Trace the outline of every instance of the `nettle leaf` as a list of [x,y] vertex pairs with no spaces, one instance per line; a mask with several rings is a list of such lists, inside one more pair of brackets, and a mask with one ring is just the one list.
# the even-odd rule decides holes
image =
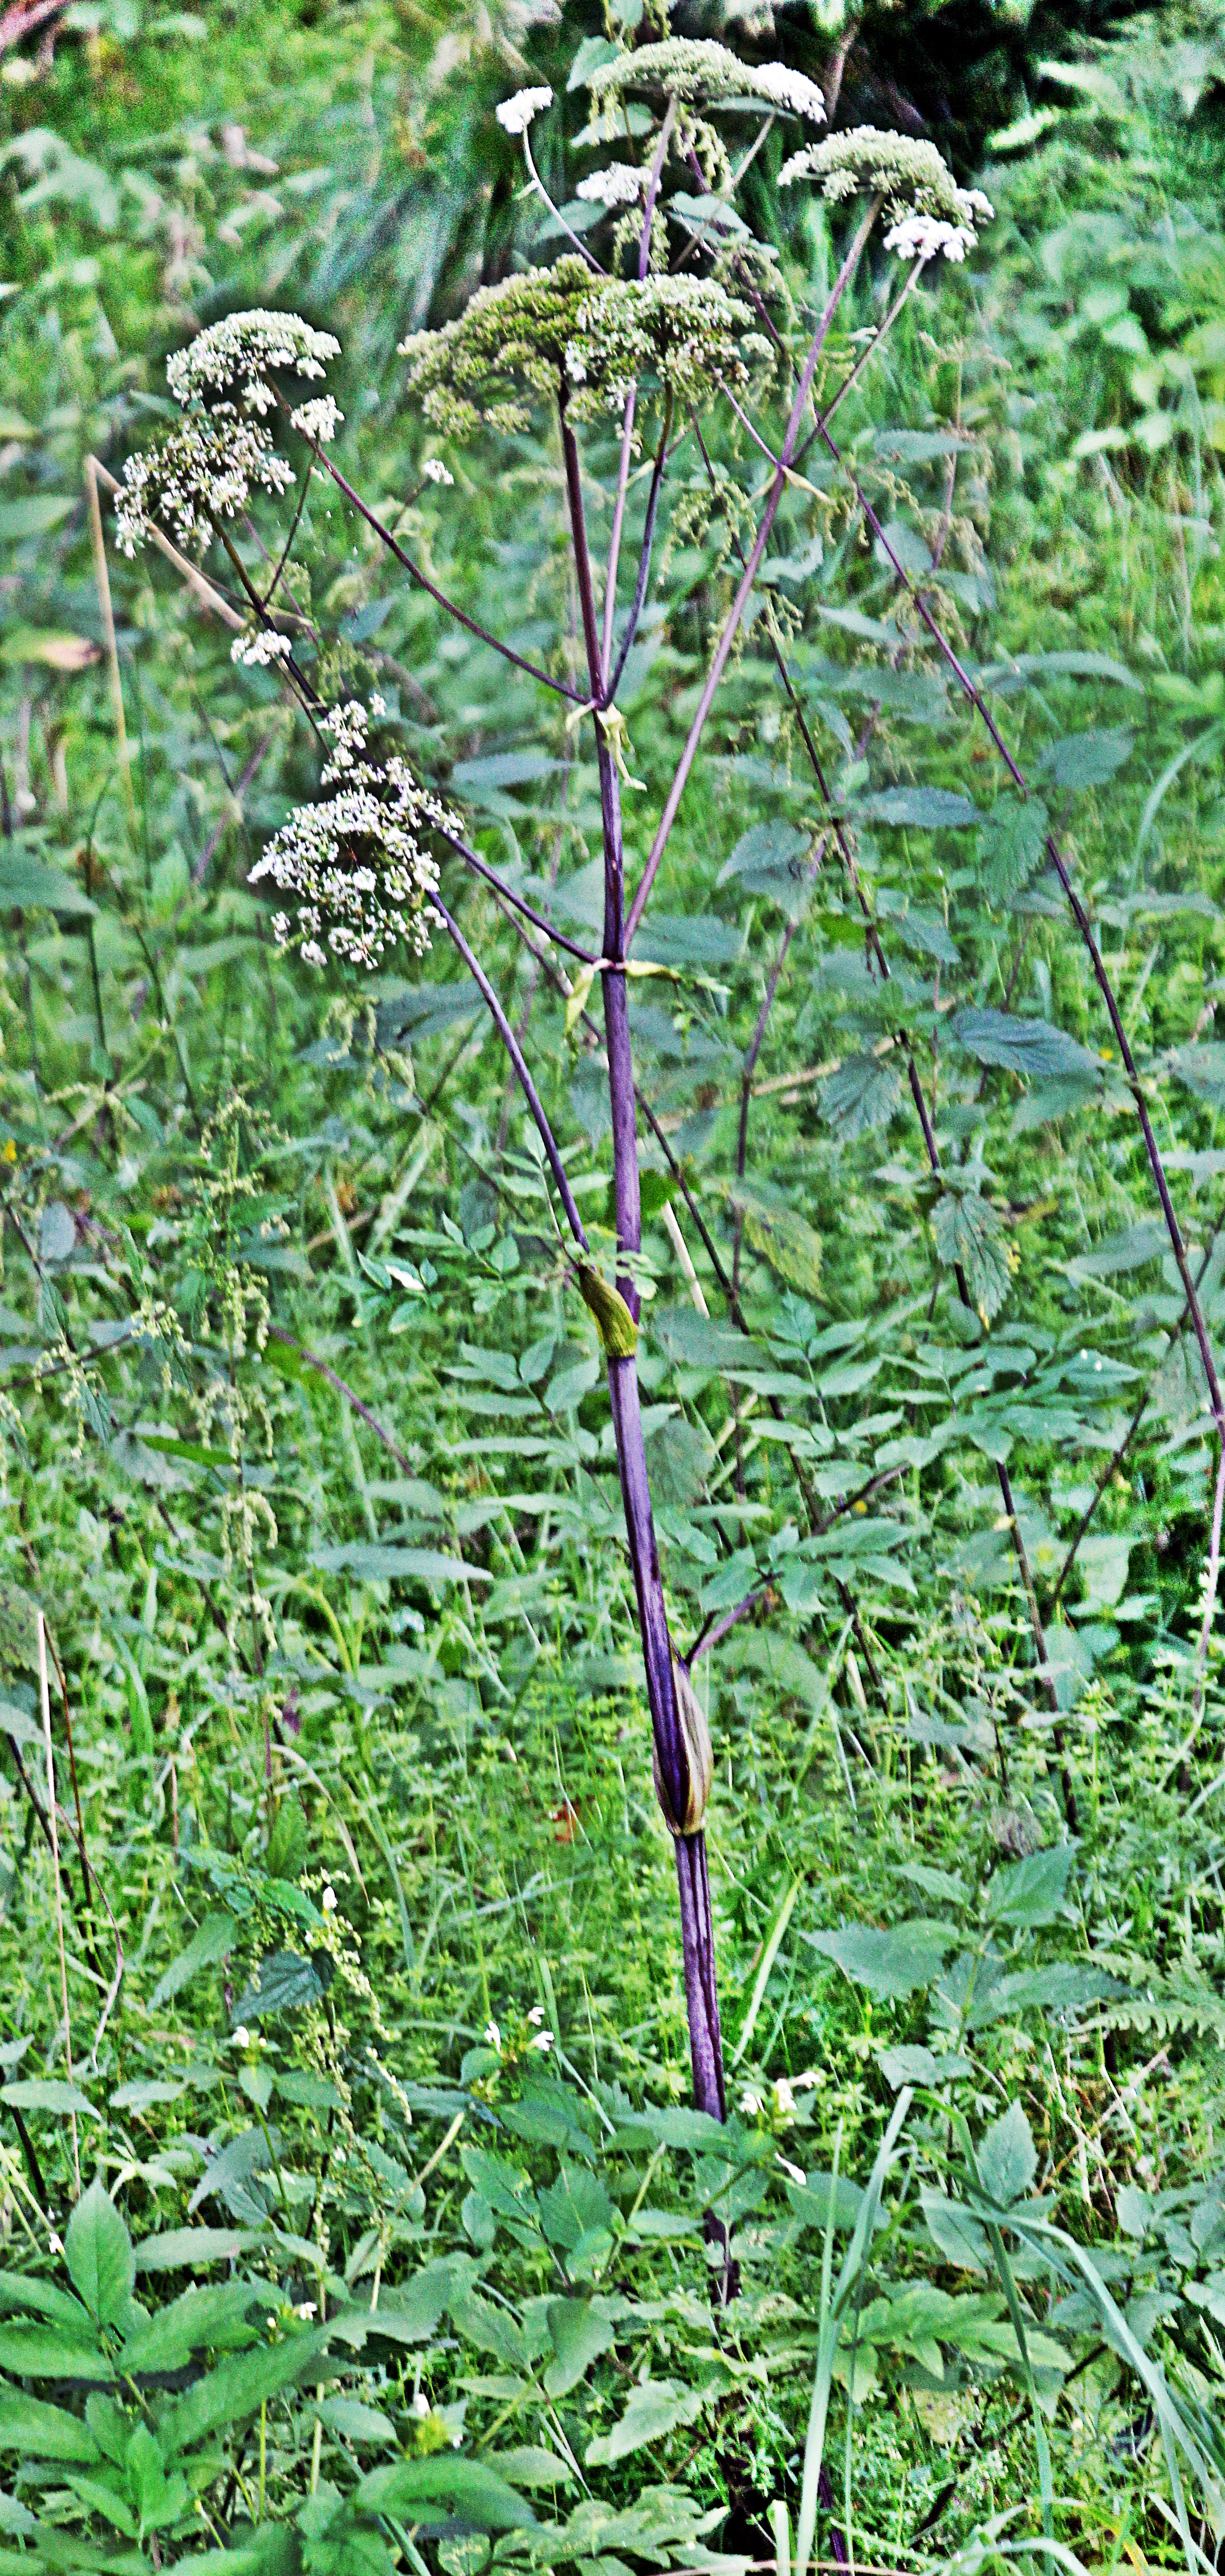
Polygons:
[[258,1964],[245,1991],[234,2008],[232,2020],[236,2027],[262,2018],[271,2013],[297,2009],[321,1999],[335,1972],[327,1952],[308,1960],[282,1949],[268,1954]]
[[943,1264],[963,1270],[972,1301],[985,1323],[990,1323],[1006,1301],[1019,1256],[1008,1243],[1003,1219],[994,1205],[977,1192],[946,1189],[934,1206],[931,1223],[937,1254]]
[[920,2190],[920,2200],[928,2230],[941,2254],[955,2267],[980,2275],[987,2275],[991,2268],[990,2244],[985,2229],[969,2211],[933,2187],[923,2186]]
[[100,2325],[121,2323],[129,2311],[135,2274],[134,2253],[128,2230],[101,2182],[96,2180],[80,2199],[67,2228],[64,2245],[65,2259],[70,2276],[91,2314]]
[[556,2358],[545,2371],[545,2388],[553,2399],[566,2395],[581,2381],[593,2362],[613,2347],[615,2326],[602,2301],[570,2298],[550,2303],[546,2316]]
[[610,2465],[694,2420],[701,2413],[706,2401],[704,2392],[683,2388],[669,2380],[649,2380],[634,2387],[622,2416],[608,2435],[598,2436],[587,2445],[587,2465]]
[[353,2503],[363,2512],[414,2522],[453,2518],[472,2529],[495,2532],[529,2529],[536,2521],[530,2506],[488,2466],[476,2459],[443,2456],[399,2462],[367,2473],[354,2490]]
[[764,894],[791,910],[803,892],[803,879],[810,848],[810,836],[790,824],[777,820],[753,825],[740,838],[715,880],[718,887],[732,881],[747,892]]
[[990,1008],[968,1007],[955,1012],[947,1023],[947,1033],[982,1064],[1001,1067],[1036,1081],[1052,1077],[1079,1077],[1087,1084],[1100,1084],[1101,1070],[1097,1058],[1065,1031],[1044,1020],[1027,1020]]
[[960,829],[980,821],[980,812],[972,801],[952,791],[922,786],[900,786],[868,793],[848,804],[846,811],[848,822],[871,821],[893,826],[909,826],[927,829]]
[[1132,730],[1125,728],[1092,728],[1063,738],[1046,747],[1037,765],[1040,774],[1050,779],[1055,788],[1075,793],[1108,783],[1129,756],[1135,739]]
[[934,1918],[911,1918],[887,1931],[855,1923],[834,1931],[814,1932],[804,1936],[818,1952],[832,1959],[852,1982],[863,1985],[880,2000],[895,1999],[932,1983],[958,1936],[954,1925]]
[[1225,1104],[1225,1045],[1218,1040],[1196,1043],[1174,1051],[1166,1059],[1169,1069],[1186,1090],[1210,1107],[1217,1108]]
[[742,1181],[735,1182],[732,1202],[742,1210],[744,1234],[752,1248],[764,1257],[782,1278],[806,1295],[819,1292],[822,1260],[822,1239],[803,1215],[787,1206],[781,1194],[762,1185],[751,1189]]
[[1002,794],[989,816],[983,819],[979,838],[984,890],[992,903],[1002,903],[1029,883],[1045,864],[1049,816],[1041,799]]
[[234,1916],[224,1910],[216,1910],[209,1913],[191,1941],[161,1976],[151,1998],[150,2009],[156,2011],[179,1992],[202,1968],[220,1963],[233,1947],[238,1935],[238,1925]]
[[0,2393],[0,2452],[15,2452],[40,2460],[93,2465],[99,2458],[98,2447],[85,2421],[66,2410],[8,2389]]
[[1074,1840],[1029,1855],[994,1872],[985,1895],[988,1914],[997,1922],[1030,1928],[1057,1922],[1064,1902],[1069,1874],[1079,1845]]
[[869,1054],[860,1054],[845,1061],[819,1087],[821,1114],[839,1141],[848,1142],[863,1133],[888,1124],[901,1101],[901,1077],[888,1059]]
[[1031,2185],[1037,2169],[1037,2153],[1025,2112],[1019,2100],[1014,2100],[1003,2115],[988,2128],[978,2150],[978,2166],[984,2190],[1000,2207],[1008,2207]]

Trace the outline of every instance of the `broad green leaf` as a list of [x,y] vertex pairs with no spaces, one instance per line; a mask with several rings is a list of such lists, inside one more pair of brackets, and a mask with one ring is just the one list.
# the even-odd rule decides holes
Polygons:
[[206,2349],[240,2350],[255,2340],[256,2328],[248,2322],[250,2310],[258,2303],[262,2314],[268,2306],[267,2287],[243,2281],[193,2288],[134,2328],[118,2359],[122,2373],[174,2371],[183,2367],[195,2352]]
[[93,2317],[104,2327],[121,2323],[130,2309],[134,2277],[133,2247],[126,2226],[101,2182],[96,2179],[81,2197],[70,2220],[64,2240],[65,2259],[70,2276]]
[[113,2367],[102,2352],[54,2327],[18,2322],[0,2325],[0,2368],[16,2377],[70,2381],[76,2380],[110,2383],[114,2377]]
[[1068,1879],[1078,1846],[1072,1840],[1032,1854],[996,1870],[986,1890],[987,1912],[995,1922],[1033,1928],[1058,1921],[1065,1899]]
[[1061,739],[1046,748],[1038,764],[1039,771],[1058,790],[1077,792],[1108,783],[1129,756],[1135,738],[1130,730],[1093,728]]
[[77,505],[75,497],[70,495],[32,494],[0,504],[0,543],[17,543],[48,534],[68,517]]
[[964,828],[981,820],[979,809],[965,797],[944,789],[901,786],[857,797],[847,808],[847,820],[857,823],[861,820],[892,825],[931,829]]
[[155,2011],[181,1991],[201,1969],[218,1964],[227,1957],[238,1936],[238,1925],[235,1917],[222,1909],[210,1912],[187,1946],[164,1972],[153,1991],[150,2008]]
[[838,1140],[848,1142],[864,1132],[887,1124],[901,1102],[902,1079],[889,1057],[879,1058],[871,1053],[850,1057],[820,1084],[820,1112]]
[[991,903],[1005,903],[1034,877],[1045,864],[1049,817],[1045,805],[1037,798],[1024,799],[1005,792],[982,822],[979,841],[985,891]]
[[583,2379],[592,2363],[613,2346],[615,2330],[602,2302],[570,2298],[553,2301],[546,2312],[555,2358],[545,2372],[545,2387],[554,2400],[567,2394]]
[[530,2529],[536,2519],[529,2505],[500,2477],[480,2460],[442,2456],[421,2460],[407,2460],[369,2473],[357,2483],[353,2498],[362,2511],[413,2522],[437,2518],[439,2511],[470,2529],[494,2532]]
[[822,1238],[799,1211],[788,1206],[781,1193],[763,1184],[756,1187],[739,1181],[729,1185],[729,1198],[742,1210],[744,1233],[750,1246],[764,1257],[781,1277],[807,1296],[819,1293],[822,1261]]
[[1044,1020],[1027,1020],[990,1008],[966,1007],[953,1014],[946,1025],[948,1035],[984,1065],[1002,1067],[1036,1081],[1054,1076],[1080,1076],[1088,1084],[1100,1083],[1101,1071],[1098,1059],[1063,1030]]
[[919,2196],[928,2230],[941,2254],[957,2268],[986,2276],[991,2270],[990,2248],[986,2232],[980,2221],[961,2205],[933,2187],[921,2186]]
[[230,2259],[249,2250],[260,2241],[254,2231],[193,2225],[145,2237],[135,2248],[135,2270],[140,2273],[183,2269],[195,2273],[208,2264]]
[[45,2079],[20,2079],[4,2086],[0,2098],[23,2110],[33,2110],[62,2117],[72,2112],[98,2121],[103,2115],[78,2086],[61,2079]]
[[880,2000],[901,1997],[932,1982],[958,1937],[954,1925],[932,1918],[910,1918],[888,1931],[861,1924],[850,1924],[837,1931],[821,1931],[804,1935],[814,1949],[833,1960],[852,1982],[863,1985]]
[[1216,1109],[1225,1104],[1225,1044],[1218,1040],[1197,1042],[1174,1051],[1168,1059],[1170,1069],[1178,1081],[1197,1098]]
[[98,2447],[85,2421],[69,2411],[9,2389],[0,2390],[0,2451],[12,2452],[47,2461],[93,2464],[99,2457]]
[[357,2444],[368,2447],[396,2448],[399,2438],[392,2420],[379,2409],[368,2406],[351,2397],[339,2396],[319,2401],[313,2409],[328,2429]]
[[687,2389],[670,2380],[649,2380],[634,2387],[621,2417],[608,2435],[598,2436],[588,2443],[586,2457],[588,2466],[610,2466],[682,2426],[693,2423],[707,2402],[702,2390]]
[[1007,1299],[1018,1257],[1009,1244],[1003,1220],[995,1205],[972,1190],[944,1190],[932,1213],[932,1230],[938,1256],[947,1266],[962,1268],[973,1304],[989,1325]]
[[166,2459],[186,2453],[213,2432],[247,2423],[263,2403],[300,2378],[318,2380],[336,2375],[345,2362],[334,2360],[326,2348],[338,2329],[335,2319],[327,2325],[286,2335],[282,2341],[231,2357],[216,2366],[168,2408],[159,2425]]
[[[466,1564],[462,1559],[435,1548],[403,1547],[366,1542],[319,1546],[313,1551],[311,1561],[323,1571],[331,1573],[350,1572],[362,1581],[389,1580],[413,1580],[430,1583],[452,1583],[462,1581],[488,1581],[493,1578],[482,1568]],[[537,1407],[530,1403],[525,1408],[534,1413]]]
[[777,820],[753,825],[741,836],[715,880],[720,886],[731,880],[743,886],[746,892],[767,894],[789,906],[799,893],[810,844],[809,836],[786,822]]
[[325,1953],[317,1954],[317,1962],[282,1949],[266,1955],[253,1970],[250,1982],[233,2009],[232,2019],[235,2026],[248,2024],[272,2013],[295,2010],[320,2000],[334,1973],[330,1957]]
[[988,2128],[977,2150],[979,2171],[985,2192],[1001,2207],[1008,2207],[1029,2188],[1037,2170],[1037,2154],[1027,2118],[1019,2100],[1014,2100],[1003,2115]]

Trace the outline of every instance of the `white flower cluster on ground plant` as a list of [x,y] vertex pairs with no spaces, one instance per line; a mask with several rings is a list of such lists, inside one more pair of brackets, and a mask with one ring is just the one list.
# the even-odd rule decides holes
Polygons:
[[319,722],[332,747],[321,780],[336,791],[324,801],[297,807],[271,840],[248,882],[271,879],[280,891],[296,898],[295,910],[274,914],[273,929],[279,946],[297,950],[307,964],[325,965],[328,953],[370,973],[402,938],[420,955],[428,946],[429,899],[438,884],[438,868],[421,836],[438,827],[458,834],[461,820],[418,784],[402,756],[393,752],[380,761],[367,758],[371,722],[387,712],[381,699],[372,696],[369,709],[356,699],[330,710]]
[[[181,548],[202,553],[217,525],[244,512],[257,488],[279,497],[297,480],[293,470],[276,449],[264,416],[277,407],[278,395],[268,376],[275,369],[318,380],[341,345],[332,335],[317,331],[298,316],[257,309],[230,315],[203,331],[167,361],[167,380],[186,417],[157,446],[128,458],[116,507],[118,545],[130,558],[156,523],[168,527]],[[295,426],[317,443],[330,441],[342,417],[330,395],[303,402],[291,415]]]
[[609,208],[632,204],[641,194],[647,173],[627,163],[615,162],[579,181],[576,191],[577,197],[585,202],[599,204]]

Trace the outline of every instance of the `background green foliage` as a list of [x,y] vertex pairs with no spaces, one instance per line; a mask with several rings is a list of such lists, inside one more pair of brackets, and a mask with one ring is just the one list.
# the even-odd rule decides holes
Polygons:
[[[591,1320],[559,1274],[538,1159],[473,992],[439,950],[338,1004],[272,946],[244,880],[316,768],[270,677],[235,673],[228,636],[153,556],[110,564],[131,745],[129,809],[107,689],[81,465],[117,469],[166,409],[162,359],[200,320],[252,302],[299,308],[343,339],[341,462],[451,590],[527,653],[563,652],[574,634],[557,459],[546,438],[448,454],[451,489],[420,488],[424,455],[393,352],[546,233],[492,117],[513,86],[558,74],[582,17],[559,31],[522,13],[211,7],[138,25],[123,10],[74,7],[47,65],[33,42],[3,59],[3,1564],[0,1589],[0,2439],[6,2557],[133,2569],[224,2547],[238,2563],[478,2571],[490,2551],[535,2562],[702,2566],[708,2549],[761,2557],[775,2498],[795,2511],[814,2371],[833,2373],[827,2457],[862,2552],[886,2564],[1005,2555],[1033,2545],[1046,2490],[1057,2540],[1085,2564],[1178,2555],[1172,2409],[1194,2514],[1216,2511],[1225,2269],[1218,2134],[1222,1696],[1216,1642],[1197,1697],[1196,1644],[1216,1456],[1130,1102],[1059,895],[934,656],[897,661],[897,590],[841,506],[833,470],[790,496],[771,548],[774,603],[894,974],[885,1000],[834,853],[800,882],[821,818],[791,713],[778,701],[763,610],[722,690],[640,952],[669,970],[632,996],[640,1082],[721,1261],[738,1241],[750,1340],[732,1330],[674,1170],[648,1141],[642,1356],[658,1523],[685,1645],[759,1586],[764,1605],[694,1668],[709,1701],[717,1779],[709,1819],[728,2058],[738,2107],[725,2132],[684,2108],[689,2089],[669,1841],[650,1792],[649,1745],[599,1354]],[[978,24],[964,12],[868,20],[848,57],[844,121],[935,94],[911,67],[942,65],[961,170],[988,187],[998,221],[966,274],[925,289],[843,426],[880,514],[916,549],[944,528],[938,593],[962,649],[1062,829],[1123,999],[1215,1334],[1225,1309],[1220,451],[1225,442],[1217,33],[1207,16],[1134,21],[1107,49],[1067,41],[1091,22]],[[464,807],[490,858],[580,935],[599,921],[594,769],[530,686],[447,626],[316,484],[303,521],[329,685],[382,687],[418,770]],[[665,506],[666,574],[619,694],[646,794],[626,799],[631,846],[644,851],[728,595],[729,522],[757,480],[750,450],[715,444],[729,508],[712,514],[691,452]],[[601,1084],[486,895],[463,892],[464,923],[518,1011],[598,1250],[610,1252]],[[65,2061],[32,1603],[53,1634],[72,2072]],[[833,253],[764,153],[756,213],[800,307],[818,302]],[[757,1070],[747,1183],[736,1181],[740,1067],[789,918],[798,922]],[[1057,1712],[1035,1669],[995,1468],[1005,1461],[1046,1626]],[[896,1032],[915,1041],[949,1184],[928,1180]],[[783,16],[756,40],[818,75],[839,27]],[[741,2295],[713,2311],[700,2214],[732,2220]],[[892,2105],[914,2086],[896,2161],[863,2196]],[[830,367],[881,312],[885,273],[866,279]],[[714,1320],[692,1304],[663,1218],[670,1200]]]

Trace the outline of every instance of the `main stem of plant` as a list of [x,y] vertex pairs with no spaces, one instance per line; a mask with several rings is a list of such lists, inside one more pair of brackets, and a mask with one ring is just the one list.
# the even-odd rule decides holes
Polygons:
[[[609,1393],[656,1756],[673,1815],[683,1818],[690,1802],[689,1764],[678,1709],[672,1650],[654,1527],[635,1355],[608,1358]],[[614,1194],[620,1263],[616,1285],[636,1323],[641,1305],[631,1266],[641,1246],[641,1212],[634,1078],[625,972],[614,971],[626,952],[622,819],[617,768],[598,721],[596,726],[605,880],[603,956],[612,963],[602,976],[614,1160]],[[723,2120],[726,2104],[708,1864],[704,1831],[674,1837],[695,2107]],[[561,431],[579,600],[592,697],[600,698],[602,657],[582,500],[579,455],[562,403]]]

